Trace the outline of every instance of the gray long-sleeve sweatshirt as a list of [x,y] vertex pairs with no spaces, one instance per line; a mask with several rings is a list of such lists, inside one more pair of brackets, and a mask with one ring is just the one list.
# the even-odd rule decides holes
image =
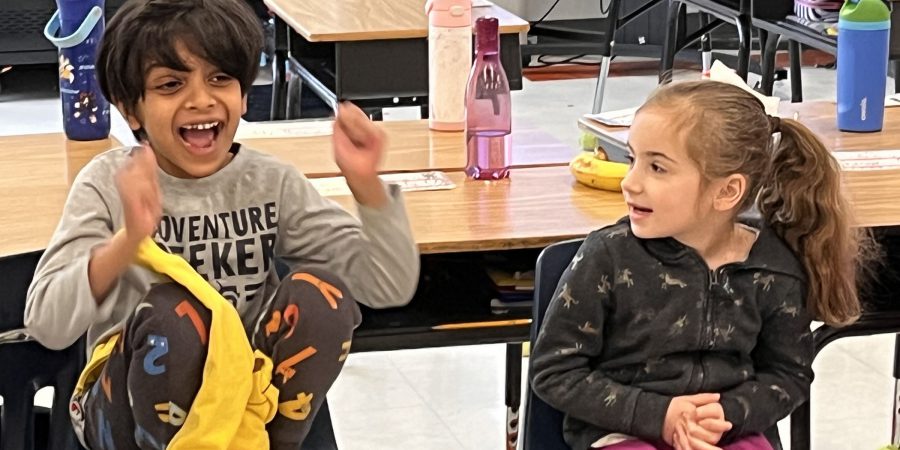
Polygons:
[[[252,330],[263,305],[272,297],[279,282],[273,262],[277,258],[292,266],[319,267],[345,280],[353,298],[366,305],[377,308],[405,305],[412,298],[418,282],[419,260],[398,186],[388,186],[389,205],[376,210],[358,204],[359,220],[330,200],[322,197],[294,167],[271,156],[235,145],[233,160],[216,173],[201,179],[180,179],[158,170],[163,203],[163,216],[153,240],[171,252],[182,256],[237,308],[248,331]],[[91,252],[124,226],[124,214],[114,182],[115,172],[126,162],[132,149],[123,147],[98,155],[82,170],[72,185],[60,222],[38,266],[28,294],[24,320],[28,332],[48,348],[65,348],[87,331],[89,348],[101,337],[120,326],[159,276],[142,268],[131,265],[99,306],[90,290],[88,268]]]

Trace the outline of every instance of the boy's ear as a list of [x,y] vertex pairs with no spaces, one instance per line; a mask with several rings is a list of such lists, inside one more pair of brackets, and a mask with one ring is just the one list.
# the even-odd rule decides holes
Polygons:
[[246,114],[248,109],[248,96],[246,93],[242,98],[242,116]]
[[142,128],[140,121],[134,114],[128,112],[124,105],[120,104],[116,104],[116,107],[126,120],[129,126],[133,130],[138,130]]
[[714,206],[716,210],[723,211],[727,211],[739,206],[746,192],[748,185],[748,180],[744,175],[738,174],[733,174],[721,180],[718,184],[716,196],[714,200]]

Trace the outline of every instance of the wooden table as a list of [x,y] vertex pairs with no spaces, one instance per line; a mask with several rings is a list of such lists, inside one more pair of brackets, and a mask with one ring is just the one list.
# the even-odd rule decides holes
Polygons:
[[[288,105],[299,92],[299,84],[288,86],[285,70],[287,60],[304,84],[332,107],[340,100],[354,101],[376,117],[380,117],[382,107],[410,105],[427,107],[428,81],[428,26],[424,0],[349,0],[331,1],[309,0],[265,0],[265,4],[276,14],[273,99],[272,120],[287,118]],[[500,19],[501,45],[501,58],[513,91],[522,88],[520,38],[529,28],[528,22],[495,5],[473,8],[473,19],[489,15]]]
[[[460,171],[465,168],[467,155],[464,132],[442,132],[429,130],[427,120],[382,122],[377,123],[387,134],[388,144],[381,171],[387,173],[433,170],[450,171]],[[269,153],[293,164],[311,178],[338,176],[340,171],[334,162],[331,135],[269,139],[236,139],[248,147]],[[565,165],[577,154],[578,150],[559,141],[548,133],[539,129],[514,127],[512,135],[512,167],[525,167]],[[324,127],[321,121],[309,122],[301,121],[296,124],[298,134],[303,134],[304,129],[320,130]]]
[[[415,38],[428,37],[428,23],[425,11],[425,0],[344,0],[337,2],[326,2],[307,0],[265,0],[266,5],[289,26],[309,42],[327,42]],[[472,9],[473,20],[485,16],[492,16],[500,19],[500,33],[513,33],[528,32],[529,23],[498,6],[493,5],[489,7],[477,7]]]
[[[461,172],[450,173],[450,177],[458,186],[455,190],[412,192],[404,194],[416,241],[422,253],[440,253],[530,248],[542,248],[554,242],[584,236],[594,230],[611,224],[628,213],[620,193],[595,190],[575,182],[566,166],[512,169],[510,181],[487,183],[467,180]],[[858,227],[900,226],[900,207],[895,204],[900,195],[900,170],[848,172],[845,176],[845,188],[851,200]],[[348,209],[353,205],[352,196],[334,198]]]
[[[4,233],[0,233],[0,257],[44,248],[58,223],[71,182],[84,165],[98,153],[122,145],[113,138],[101,141],[87,142],[67,141],[62,133],[0,137],[0,207],[4,212],[0,220]],[[459,172],[464,168],[467,159],[463,132],[432,132],[424,121],[378,123],[387,133],[389,144],[382,172],[437,170]],[[311,177],[337,176],[340,172],[333,160],[331,135],[296,138],[266,139],[246,139],[241,141],[252,148],[269,153],[293,164]],[[535,129],[517,129],[513,135],[513,167],[565,166],[577,151],[561,143],[545,132]],[[450,173],[451,177],[460,185],[464,185],[462,173]],[[439,245],[433,238],[428,245]],[[439,196],[443,192],[429,192]]]
[[99,141],[83,142],[68,141],[62,133],[0,137],[0,209],[0,230],[0,257],[18,254],[45,248],[60,218],[70,185],[81,168],[97,154],[120,145],[114,138]]

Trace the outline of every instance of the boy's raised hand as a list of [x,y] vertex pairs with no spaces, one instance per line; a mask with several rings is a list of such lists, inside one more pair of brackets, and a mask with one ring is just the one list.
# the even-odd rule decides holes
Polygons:
[[125,221],[126,233],[130,242],[137,243],[144,238],[153,234],[161,219],[162,211],[162,201],[157,172],[157,163],[154,152],[146,143],[132,151],[130,160],[116,173],[115,183],[121,199]]
[[387,203],[387,198],[378,176],[378,168],[383,157],[386,140],[385,133],[368,118],[363,111],[348,102],[340,103],[334,125],[333,140],[335,159],[350,188],[359,203],[371,207],[379,207]]

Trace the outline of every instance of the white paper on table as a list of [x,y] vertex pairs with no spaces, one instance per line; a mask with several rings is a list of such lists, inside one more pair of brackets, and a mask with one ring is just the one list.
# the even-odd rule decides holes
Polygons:
[[486,0],[472,0],[472,6],[473,8],[482,7],[489,7],[493,5],[492,1]]
[[763,96],[748,86],[741,77],[736,74],[733,70],[717,59],[710,68],[709,79],[734,85],[740,87],[753,95],[761,101],[765,107],[765,111],[768,115],[777,116],[780,103],[780,99],[776,97]]
[[[446,190],[453,189],[457,186],[447,176],[444,172],[438,171],[429,171],[427,172],[397,173],[380,175],[381,180],[388,184],[398,184],[402,191]],[[323,196],[345,196],[353,194],[348,187],[344,177],[329,177],[327,178],[317,178],[309,180],[315,189]]]
[[832,152],[832,154],[838,161],[841,166],[842,170],[853,171],[878,170],[887,170],[900,169],[900,150],[879,150],[875,151],[844,151]]
[[327,136],[332,134],[333,121],[327,120],[289,120],[286,121],[250,122],[243,121],[239,124],[234,140],[304,137]]
[[612,111],[608,111],[595,114],[585,114],[584,117],[595,121],[607,126],[616,127],[630,127],[632,123],[638,107],[630,108]]

